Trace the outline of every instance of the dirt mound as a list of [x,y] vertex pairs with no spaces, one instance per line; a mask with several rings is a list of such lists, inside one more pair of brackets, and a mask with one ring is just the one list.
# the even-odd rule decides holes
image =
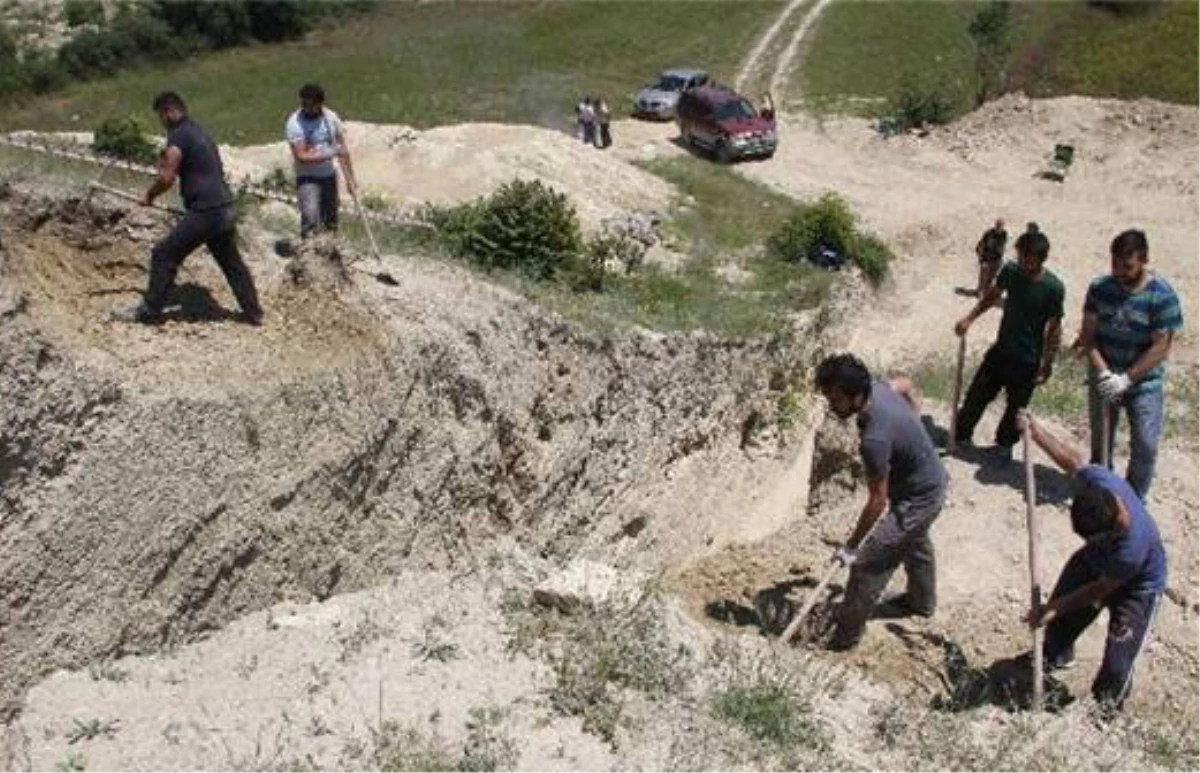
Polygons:
[[[536,179],[571,197],[586,228],[596,229],[604,218],[632,211],[666,211],[674,192],[671,186],[655,176],[620,161],[615,154],[599,151],[561,132],[534,127],[497,124],[467,124],[417,131],[406,127],[347,122],[357,177],[365,192],[378,194],[405,211],[429,203],[441,205],[454,204],[486,195],[511,179]],[[275,168],[290,170],[290,153],[285,143],[244,148],[228,147],[221,149],[231,176],[258,179]]]
[[[405,566],[474,566],[478,542],[509,532],[536,552],[561,556],[583,550],[659,565],[724,544],[739,528],[723,516],[791,469],[792,453],[746,429],[775,427],[782,388],[811,355],[803,349],[695,335],[587,334],[457,269],[388,255],[387,270],[401,279],[395,288],[328,264],[328,254],[310,254],[308,271],[294,271],[248,236],[248,261],[262,292],[268,320],[261,331],[224,318],[231,304],[219,274],[204,253],[192,256],[180,278],[168,324],[150,328],[104,322],[109,305],[134,302],[143,283],[148,237],[166,226],[121,209],[83,207],[77,199],[18,190],[0,203],[5,223],[2,275],[9,310],[0,329],[0,392],[17,397],[0,416],[0,458],[6,514],[0,532],[0,664],[0,689],[9,706],[36,674],[118,653],[156,650],[283,599],[306,600],[375,585]],[[817,345],[803,330],[797,340]]]

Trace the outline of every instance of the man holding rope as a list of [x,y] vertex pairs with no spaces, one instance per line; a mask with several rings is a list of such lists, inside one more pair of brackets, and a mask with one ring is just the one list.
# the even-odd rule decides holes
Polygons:
[[1108,714],[1120,710],[1130,691],[1135,662],[1144,647],[1166,584],[1167,562],[1157,525],[1130,484],[1099,465],[1085,465],[1081,452],[1056,438],[1029,414],[1022,412],[1019,422],[1028,425],[1031,439],[1065,471],[1076,479],[1077,489],[1070,508],[1072,528],[1086,543],[1072,555],[1064,567],[1048,603],[1027,612],[1025,620],[1031,627],[1046,627],[1043,654],[1049,671],[1073,665],[1075,641],[1105,607],[1109,612],[1108,630],[1103,660],[1092,686],[1093,697]]
[[854,417],[860,433],[860,452],[867,476],[868,499],[848,540],[835,559],[851,569],[844,599],[835,612],[836,627],[828,646],[834,652],[853,649],[862,638],[869,617],[895,569],[903,563],[908,580],[907,591],[883,603],[877,612],[890,617],[912,615],[933,616],[936,606],[936,579],[934,550],[929,531],[943,505],[949,477],[911,402],[912,398],[881,381],[873,380],[867,367],[852,354],[830,356],[817,367],[815,382],[835,415],[844,420]]

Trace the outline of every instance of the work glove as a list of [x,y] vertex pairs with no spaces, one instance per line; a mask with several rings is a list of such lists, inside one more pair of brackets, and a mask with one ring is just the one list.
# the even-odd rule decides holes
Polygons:
[[1133,383],[1126,373],[1115,373],[1106,369],[1100,373],[1097,385],[1097,389],[1104,400],[1109,403],[1116,403]]
[[846,567],[852,566],[856,558],[856,553],[855,551],[845,547],[841,547],[836,552],[834,556],[834,561],[838,562],[841,566]]

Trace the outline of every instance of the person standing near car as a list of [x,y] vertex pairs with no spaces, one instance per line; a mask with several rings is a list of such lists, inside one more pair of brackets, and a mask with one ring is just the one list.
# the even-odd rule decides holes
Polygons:
[[612,142],[610,125],[611,121],[611,111],[602,96],[597,96],[594,100],[594,110],[597,132],[595,146],[600,149],[605,149],[611,146]]
[[325,92],[317,83],[307,83],[299,91],[301,107],[290,115],[285,126],[285,132],[293,157],[301,222],[301,238],[306,239],[320,231],[336,231],[338,226],[339,200],[337,176],[339,161],[348,190],[354,191],[356,183],[344,126],[339,116],[324,105]]

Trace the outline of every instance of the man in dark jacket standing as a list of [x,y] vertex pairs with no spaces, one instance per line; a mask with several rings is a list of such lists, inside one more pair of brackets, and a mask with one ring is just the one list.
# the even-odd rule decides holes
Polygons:
[[225,180],[218,148],[204,129],[190,119],[183,99],[175,92],[164,92],[155,97],[153,107],[167,132],[166,147],[160,159],[158,176],[147,189],[139,203],[149,207],[156,197],[167,191],[179,180],[182,198],[187,212],[170,233],[152,249],[149,286],[141,303],[132,308],[113,311],[113,320],[126,322],[151,323],[159,322],[178,271],[186,257],[201,245],[206,245],[223,272],[242,310],[246,322],[256,326],[262,324],[263,314],[252,277],[237,248],[235,199]]
[[976,245],[976,253],[979,264],[979,273],[976,297],[982,297],[991,287],[1000,269],[1008,237],[1003,219],[996,219],[994,226],[985,231]]

